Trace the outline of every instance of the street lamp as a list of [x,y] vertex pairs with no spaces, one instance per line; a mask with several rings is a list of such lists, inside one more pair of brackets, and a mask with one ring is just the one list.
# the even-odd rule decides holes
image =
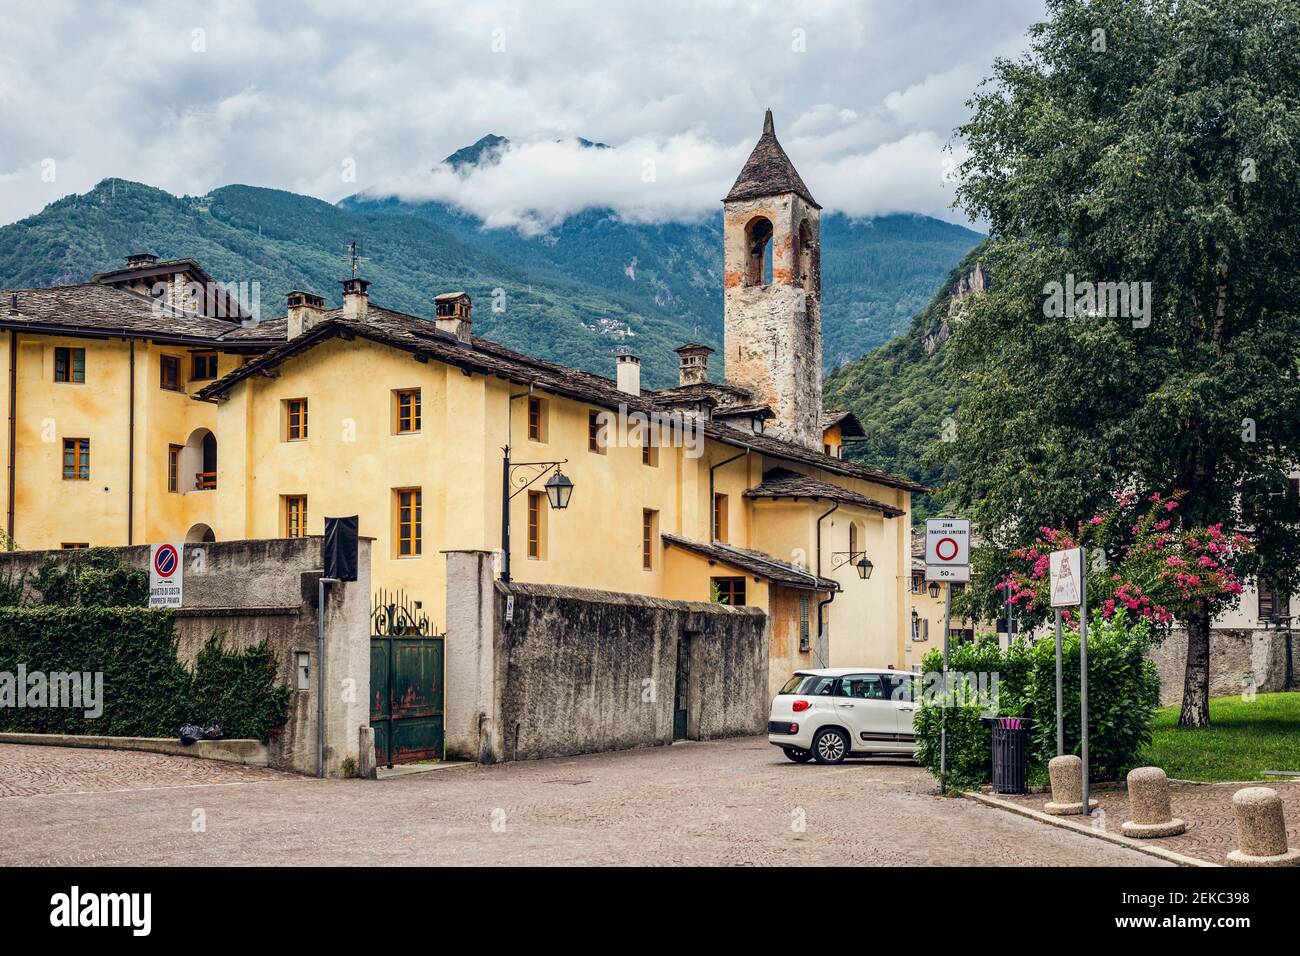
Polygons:
[[832,571],[837,570],[847,564],[851,564],[861,579],[865,580],[870,578],[874,565],[867,557],[865,552],[838,552],[832,553]]
[[936,581],[931,581],[928,586],[928,593],[932,599],[938,599],[940,592],[940,584]]
[[[501,582],[510,583],[510,500],[554,470],[553,474],[544,486],[550,507],[556,510],[562,510],[568,507],[574,488],[573,481],[561,473],[560,466],[568,461],[512,462],[510,458],[510,446],[503,446],[503,466],[501,536],[502,558]],[[517,469],[533,469],[533,473],[514,476]]]
[[545,489],[551,508],[561,510],[567,508],[573,492],[573,483],[568,477],[563,475],[557,463],[555,474],[545,484]]

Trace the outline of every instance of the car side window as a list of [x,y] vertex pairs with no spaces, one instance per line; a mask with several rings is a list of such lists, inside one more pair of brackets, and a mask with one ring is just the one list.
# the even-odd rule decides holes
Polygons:
[[882,678],[878,675],[853,675],[842,679],[842,687],[841,696],[859,699],[867,699],[881,700],[889,699]]

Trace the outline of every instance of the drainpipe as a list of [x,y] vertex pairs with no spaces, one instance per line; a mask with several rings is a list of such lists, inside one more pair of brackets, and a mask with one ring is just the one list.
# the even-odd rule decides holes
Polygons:
[[129,398],[128,451],[128,478],[127,541],[128,546],[133,545],[134,479],[135,398],[136,385],[135,378],[135,338],[129,340]]
[[[821,539],[822,521],[840,508],[838,502],[817,519],[816,528],[817,568],[817,575],[820,580],[822,576],[822,552]],[[828,597],[817,604],[817,616],[818,640],[822,641],[824,628],[824,608],[834,600],[837,592],[831,590]],[[829,654],[823,663],[824,667],[828,664]]]
[[710,529],[709,542],[715,541],[714,512],[715,478],[714,474],[717,469],[733,461],[749,455],[751,450],[747,444],[742,452],[709,467],[709,487],[708,510]]
[[[325,605],[327,585],[339,583],[339,579],[328,578],[323,576],[318,580],[317,688],[317,778],[324,778],[325,716],[324,700],[325,698]],[[389,745],[391,756],[392,740]]]
[[17,395],[16,376],[16,368],[18,351],[17,344],[17,329],[11,329],[9,344],[9,378],[8,443],[7,455],[8,461],[7,546],[9,550],[14,550],[15,518],[16,448],[16,399]]

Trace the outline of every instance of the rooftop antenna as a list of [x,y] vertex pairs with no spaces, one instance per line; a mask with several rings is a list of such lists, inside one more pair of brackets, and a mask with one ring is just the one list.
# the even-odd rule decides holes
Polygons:
[[368,258],[363,256],[361,243],[354,239],[349,242],[347,248],[348,252],[348,256],[351,272],[351,278],[357,278],[358,274],[358,264]]

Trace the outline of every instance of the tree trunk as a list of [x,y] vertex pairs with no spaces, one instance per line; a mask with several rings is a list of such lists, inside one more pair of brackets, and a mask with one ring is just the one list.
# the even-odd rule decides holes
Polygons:
[[1179,725],[1183,727],[1208,727],[1210,723],[1209,705],[1210,661],[1210,636],[1212,620],[1201,603],[1196,611],[1189,615],[1186,624],[1188,642],[1183,696]]

